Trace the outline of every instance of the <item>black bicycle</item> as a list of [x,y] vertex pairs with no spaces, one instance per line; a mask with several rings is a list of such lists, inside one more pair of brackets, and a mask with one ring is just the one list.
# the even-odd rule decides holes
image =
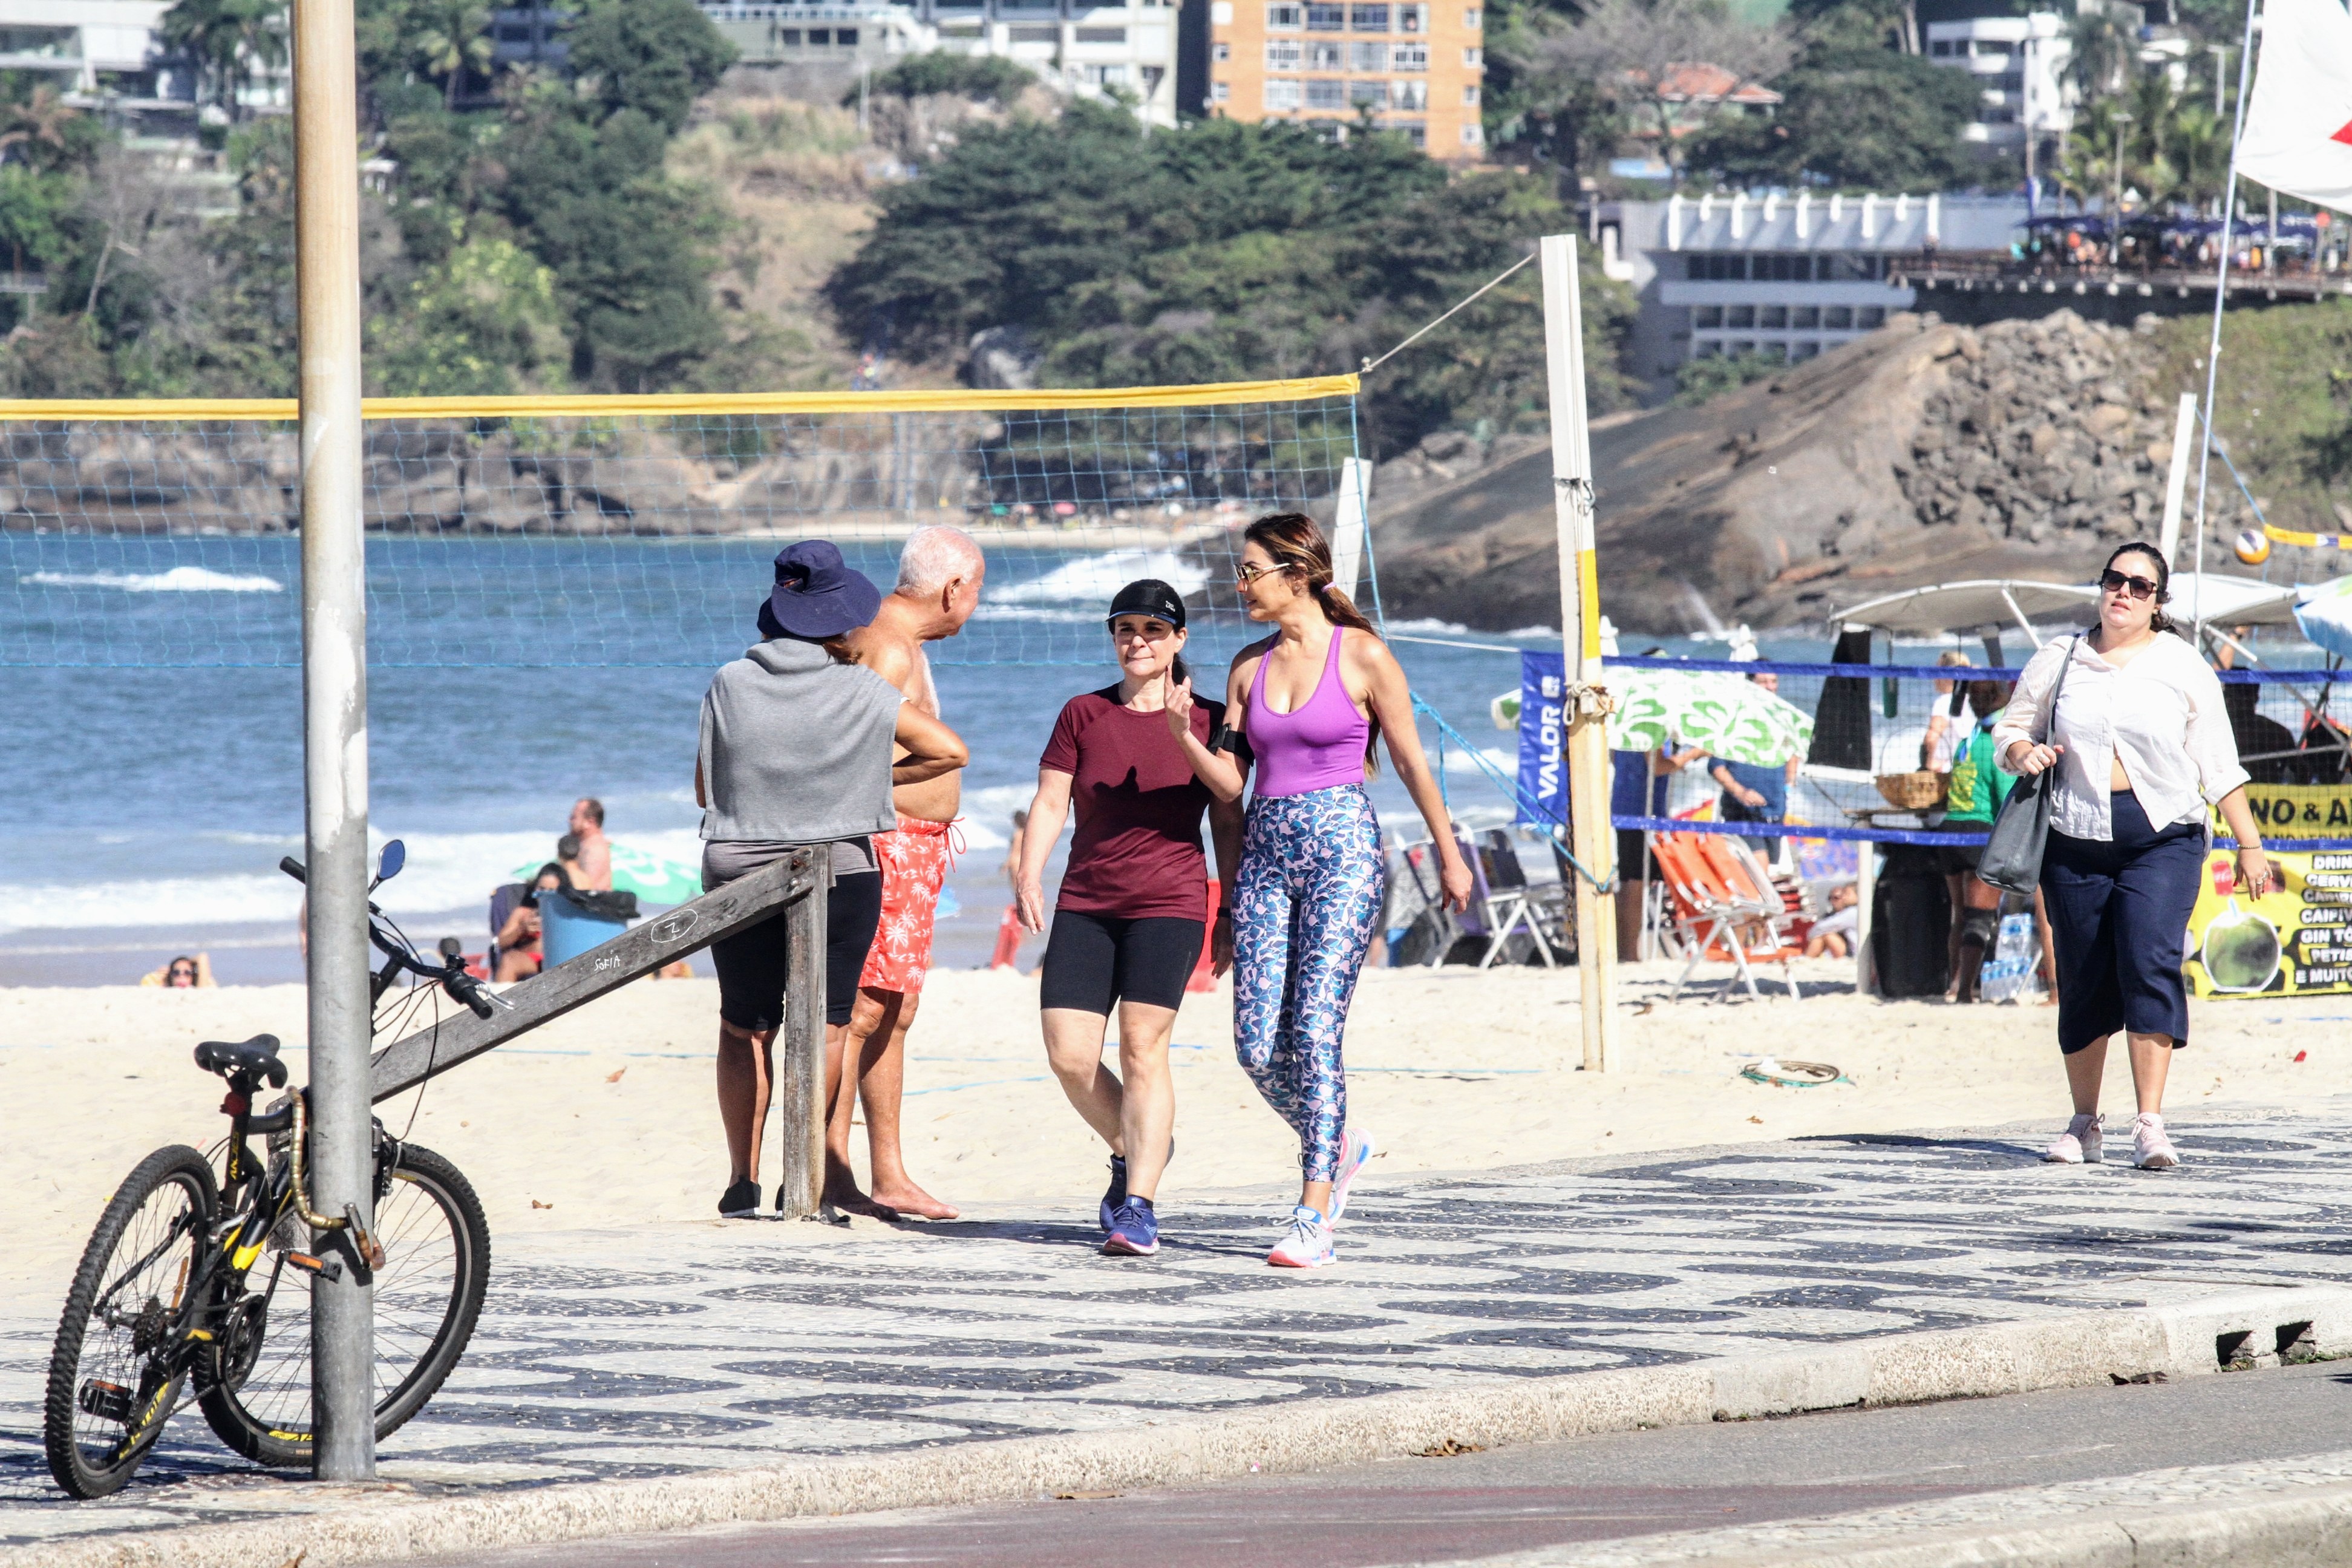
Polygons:
[[[299,1090],[256,1112],[255,1097],[289,1079],[274,1036],[200,1044],[195,1065],[226,1079],[229,1135],[218,1147],[218,1181],[205,1155],[184,1144],[160,1149],[136,1165],[106,1207],[77,1269],[56,1338],[45,1401],[46,1454],[58,1482],[75,1498],[96,1499],[123,1488],[158,1441],[170,1416],[194,1400],[215,1434],[236,1452],[267,1466],[307,1466],[311,1461],[310,1292],[301,1275],[339,1279],[347,1268],[373,1287],[377,1437],[388,1436],[421,1410],[455,1366],[475,1329],[491,1261],[487,1223],[471,1184],[446,1158],[374,1126],[374,1218],[316,1212],[306,1180],[308,1104]],[[370,939],[385,958],[372,984],[376,1032],[408,1029],[443,991],[487,1018],[502,1004],[468,974],[456,954],[431,963],[370,903]],[[405,854],[397,839],[385,847],[374,883],[398,873]],[[424,982],[384,1000],[404,972]],[[304,869],[289,858],[280,867],[300,880]],[[267,1159],[257,1159],[248,1139],[263,1138]]]

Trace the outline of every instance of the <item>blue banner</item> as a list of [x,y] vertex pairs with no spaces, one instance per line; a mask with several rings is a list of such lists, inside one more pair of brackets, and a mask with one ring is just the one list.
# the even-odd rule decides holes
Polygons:
[[[1569,799],[1563,762],[1564,654],[1523,650],[1518,753],[1519,821],[1547,826],[1568,819]],[[1549,820],[1536,810],[1549,814]]]

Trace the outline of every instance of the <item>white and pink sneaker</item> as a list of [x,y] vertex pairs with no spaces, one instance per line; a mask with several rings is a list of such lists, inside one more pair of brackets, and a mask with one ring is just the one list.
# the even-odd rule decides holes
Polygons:
[[2140,1112],[2136,1116],[2134,1127],[2135,1163],[2139,1169],[2164,1170],[2175,1168],[2180,1163],[2179,1156],[2167,1135],[2160,1113]]
[[1345,1131],[1340,1158],[1332,1182],[1329,1224],[1335,1226],[1345,1211],[1349,1188],[1354,1178],[1376,1153],[1374,1140],[1370,1133],[1351,1126]]
[[1317,1210],[1303,1205],[1295,1206],[1288,1233],[1266,1256],[1269,1266],[1297,1268],[1317,1268],[1336,1263],[1330,1225]]
[[2043,1158],[2045,1162],[2073,1164],[2103,1163],[2103,1132],[2099,1115],[2095,1114],[2073,1116],[2066,1129],[2046,1150]]

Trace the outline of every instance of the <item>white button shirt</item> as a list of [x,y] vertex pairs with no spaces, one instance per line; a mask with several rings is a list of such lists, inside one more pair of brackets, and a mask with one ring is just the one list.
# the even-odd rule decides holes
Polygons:
[[[2042,742],[2063,747],[2050,820],[2053,830],[2081,840],[2109,841],[2114,837],[2110,806],[2111,763],[2118,759],[2148,820],[2156,828],[2203,818],[2205,808],[2246,782],[2218,679],[2189,642],[2175,634],[2162,633],[2121,668],[2112,665],[2083,636],[2053,639],[2023,668],[2011,700],[1992,733],[2001,769],[2014,774],[2008,753],[2017,741]],[[2071,658],[2053,722],[2047,715],[2050,694],[2063,666]]]

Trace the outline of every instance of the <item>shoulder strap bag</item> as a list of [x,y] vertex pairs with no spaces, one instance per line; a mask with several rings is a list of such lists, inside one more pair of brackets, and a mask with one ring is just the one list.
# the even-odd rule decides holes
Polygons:
[[[2011,790],[1993,823],[1976,873],[1979,879],[1996,889],[2031,895],[2038,886],[2051,816],[2058,767],[2055,763],[2036,775],[2021,779]],[[2044,742],[2052,731],[2060,695],[2080,637],[2071,642],[2044,711],[2042,738]]]

